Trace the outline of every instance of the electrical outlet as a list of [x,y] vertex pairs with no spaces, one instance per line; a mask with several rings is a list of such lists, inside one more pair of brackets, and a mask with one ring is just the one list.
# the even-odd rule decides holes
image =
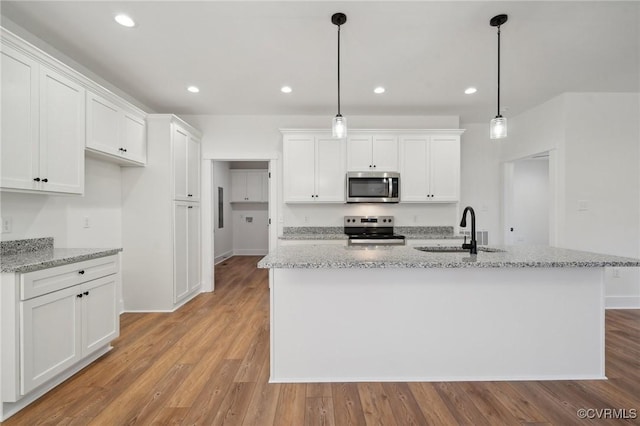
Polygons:
[[615,278],[620,278],[620,269],[618,268],[613,268],[612,271],[612,277]]
[[86,215],[83,219],[83,227],[86,228],[90,228],[90,218],[87,216]]
[[309,221],[309,220],[308,216],[304,216],[304,223],[308,223]]
[[12,218],[10,217],[3,217],[1,221],[2,226],[1,229],[1,233],[11,233],[12,231]]

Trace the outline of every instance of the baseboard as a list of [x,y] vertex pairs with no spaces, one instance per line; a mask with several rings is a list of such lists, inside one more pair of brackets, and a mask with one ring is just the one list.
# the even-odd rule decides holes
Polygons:
[[246,255],[244,256],[253,255],[267,255],[268,253],[268,249],[234,249],[233,254],[234,255],[240,255],[238,256]]
[[605,301],[605,309],[640,309],[640,296],[606,296]]
[[214,258],[214,265],[216,265],[221,262],[232,256],[234,254],[232,250],[230,250]]

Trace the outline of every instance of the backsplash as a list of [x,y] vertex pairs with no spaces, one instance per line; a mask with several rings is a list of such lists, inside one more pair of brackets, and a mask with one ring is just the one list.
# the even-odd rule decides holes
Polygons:
[[283,235],[291,235],[295,234],[302,235],[302,234],[307,235],[332,234],[344,234],[344,227],[326,226],[328,227],[318,226],[308,227],[283,227]]
[[23,239],[19,240],[1,241],[0,244],[0,255],[5,256],[14,255],[20,253],[39,251],[40,250],[53,249],[54,239],[53,237],[44,237],[46,238]]

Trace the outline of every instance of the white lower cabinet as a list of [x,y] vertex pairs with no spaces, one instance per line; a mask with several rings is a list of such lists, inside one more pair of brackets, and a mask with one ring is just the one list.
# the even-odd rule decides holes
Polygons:
[[199,203],[175,202],[174,209],[174,303],[178,303],[190,294],[200,286],[200,208]]
[[2,369],[0,376],[1,396],[0,420],[5,419],[74,374],[110,349],[110,342],[119,336],[119,312],[118,305],[121,277],[119,267],[119,255],[113,255],[25,273],[3,273],[0,294],[2,313],[2,326],[0,330]]
[[25,395],[54,377],[86,356],[106,345],[119,335],[119,318],[116,307],[116,274],[105,277],[21,302],[20,311],[21,331],[20,335],[21,393]]

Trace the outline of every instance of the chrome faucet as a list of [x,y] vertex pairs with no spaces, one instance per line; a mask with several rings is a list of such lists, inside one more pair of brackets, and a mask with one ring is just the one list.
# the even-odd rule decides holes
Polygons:
[[468,206],[463,211],[462,219],[460,223],[460,227],[466,227],[466,220],[467,212],[471,212],[471,239],[470,243],[466,243],[466,235],[462,246],[463,249],[469,249],[471,254],[477,254],[476,228],[475,213],[472,207]]

